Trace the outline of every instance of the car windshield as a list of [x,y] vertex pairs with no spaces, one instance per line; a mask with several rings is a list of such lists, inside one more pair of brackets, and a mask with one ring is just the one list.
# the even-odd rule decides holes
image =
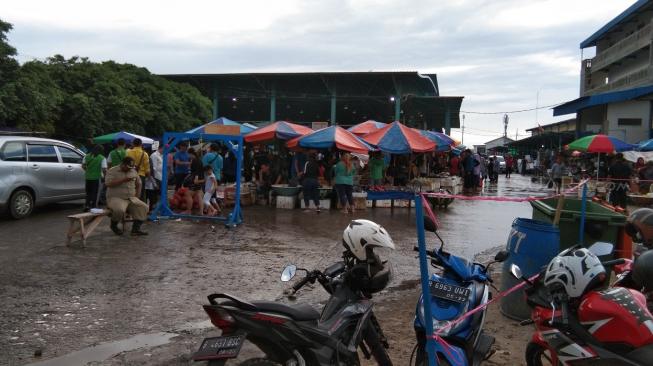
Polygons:
[[497,159],[501,162],[504,162],[505,161],[503,156],[495,156],[495,159]]

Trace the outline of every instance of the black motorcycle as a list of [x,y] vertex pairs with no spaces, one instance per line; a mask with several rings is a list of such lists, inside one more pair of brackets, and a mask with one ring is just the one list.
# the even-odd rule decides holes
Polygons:
[[358,348],[367,359],[374,358],[378,365],[391,366],[391,361],[386,351],[389,346],[372,310],[371,294],[386,288],[391,276],[390,267],[374,256],[375,260],[364,262],[357,262],[345,252],[344,261],[336,263],[323,271],[316,270],[310,271],[289,264],[284,270],[280,279],[285,282],[292,279],[297,271],[304,271],[307,275],[292,286],[291,296],[308,283],[318,282],[331,295],[321,314],[308,304],[289,305],[277,302],[257,301],[248,302],[227,294],[213,294],[207,297],[211,305],[204,305],[204,309],[214,325],[222,330],[222,337],[206,338],[193,357],[195,361],[208,360],[210,366],[223,366],[230,359],[237,357],[245,340],[250,341],[265,353],[266,357],[246,360],[239,366],[270,366],[274,365],[295,366],[312,366],[325,365],[344,366],[359,365]]

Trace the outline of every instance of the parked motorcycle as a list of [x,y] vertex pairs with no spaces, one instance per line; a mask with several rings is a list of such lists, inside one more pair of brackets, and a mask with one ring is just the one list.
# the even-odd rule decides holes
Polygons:
[[206,338],[192,359],[197,361],[210,360],[209,365],[214,366],[226,365],[226,360],[237,357],[244,341],[248,340],[265,353],[266,357],[243,361],[240,366],[263,366],[280,365],[291,366],[322,365],[359,365],[358,348],[366,358],[374,357],[378,365],[393,366],[385,349],[389,347],[381,328],[372,310],[371,294],[386,287],[391,277],[390,266],[375,256],[376,261],[359,262],[345,252],[344,261],[335,263],[323,271],[316,270],[310,271],[290,265],[283,270],[281,281],[290,281],[299,270],[305,272],[305,277],[291,287],[293,295],[307,284],[317,282],[331,295],[321,314],[308,304],[289,305],[277,302],[257,301],[246,301],[224,293],[208,295],[209,305],[203,305],[213,324],[222,330],[222,337]]
[[[508,258],[508,251],[499,251],[493,261],[485,265],[467,260],[444,251],[444,242],[438,234],[436,224],[426,216],[424,222],[425,230],[432,232],[437,236],[441,244],[438,250],[427,250],[427,254],[433,267],[441,269],[441,273],[431,275],[430,282],[430,293],[426,296],[431,302],[431,319],[434,331],[440,331],[469,311],[488,302],[491,298],[489,287],[492,281],[488,270],[491,264],[504,261]],[[449,365],[477,365],[492,355],[491,348],[494,342],[494,338],[483,331],[483,325],[485,317],[485,309],[469,317],[457,324],[443,331],[441,336],[449,345],[436,343],[436,351],[438,364]],[[426,349],[424,306],[424,295],[422,294],[417,304],[414,325],[417,340],[415,365],[428,365]]]
[[588,249],[577,246],[563,251],[551,261],[547,267],[532,280],[523,277],[520,268],[514,264],[510,267],[512,275],[527,282],[527,303],[532,309],[531,320],[523,321],[522,325],[535,324],[536,330],[526,349],[526,361],[529,366],[558,365],[626,365],[637,366],[650,365],[653,359],[653,317],[647,309],[645,295],[635,290],[623,287],[607,286],[609,278],[604,266],[618,265],[626,262],[622,259],[601,262],[597,256],[611,254],[613,247],[610,243],[597,243]]

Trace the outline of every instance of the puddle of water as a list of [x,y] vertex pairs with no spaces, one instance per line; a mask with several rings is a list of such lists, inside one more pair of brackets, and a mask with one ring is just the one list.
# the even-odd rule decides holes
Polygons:
[[63,356],[34,363],[29,364],[26,366],[59,366],[82,365],[95,361],[102,361],[110,357],[119,353],[146,347],[153,347],[169,343],[170,340],[177,335],[176,333],[162,332],[149,334],[142,334],[123,340],[103,343],[74,352],[68,354]]
[[[93,346],[58,357],[25,365],[28,366],[59,366],[82,365],[95,361],[102,361],[122,352],[131,351],[142,348],[151,348],[169,343],[172,338],[178,335],[177,333],[167,332],[158,332],[160,333],[140,334],[127,339],[116,341],[103,343]],[[210,320],[193,323],[188,323],[176,328],[175,331],[179,332],[204,329],[214,327]]]

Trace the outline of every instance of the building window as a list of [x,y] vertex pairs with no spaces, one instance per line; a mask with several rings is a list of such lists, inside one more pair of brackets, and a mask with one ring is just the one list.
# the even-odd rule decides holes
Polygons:
[[618,125],[621,126],[641,126],[642,124],[642,119],[640,118],[619,118],[618,121]]

